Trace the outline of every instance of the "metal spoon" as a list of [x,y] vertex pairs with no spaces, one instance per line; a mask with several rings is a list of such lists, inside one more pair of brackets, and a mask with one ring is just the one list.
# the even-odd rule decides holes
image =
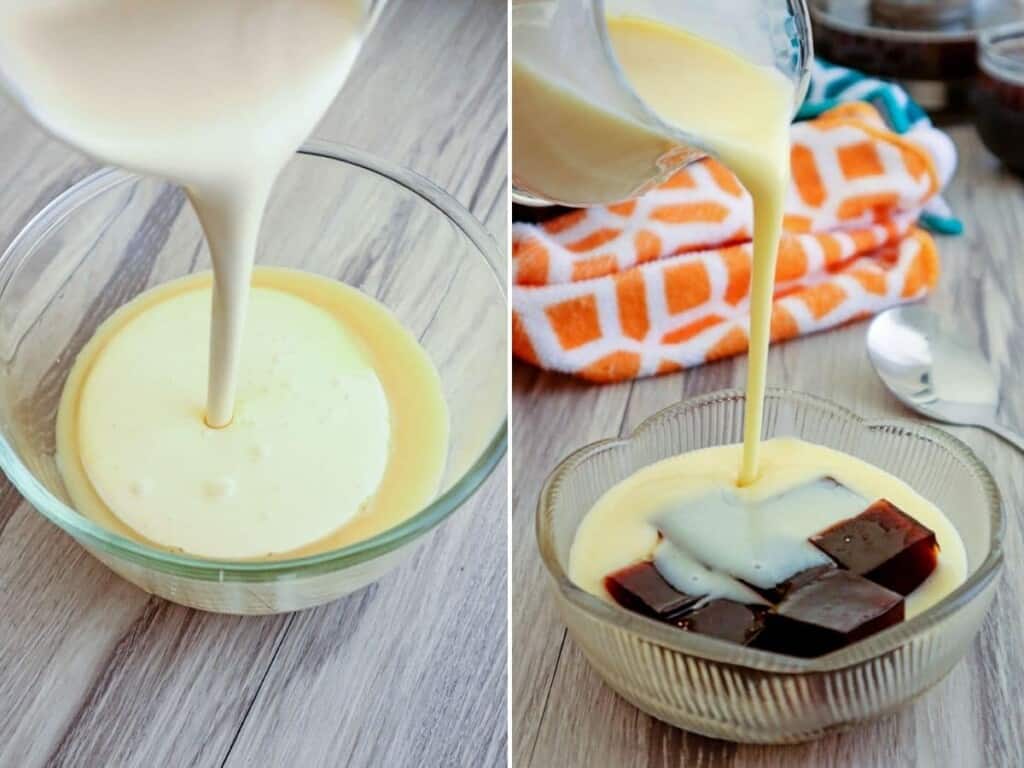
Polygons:
[[891,309],[877,316],[871,323],[867,337],[868,354],[877,373],[891,392],[908,407],[930,418],[949,424],[975,426],[988,430],[1024,452],[1024,437],[998,422],[996,416],[999,398],[997,384],[987,361],[979,350],[943,323],[936,314],[919,305]]

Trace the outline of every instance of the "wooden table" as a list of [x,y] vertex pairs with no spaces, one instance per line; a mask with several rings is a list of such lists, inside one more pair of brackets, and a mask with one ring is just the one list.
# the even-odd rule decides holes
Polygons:
[[[1024,542],[1024,458],[994,437],[977,430],[952,428],[989,465],[1001,488],[1010,519],[1005,546],[1007,571],[992,610],[969,655],[944,682],[899,714],[844,734],[801,746],[783,748],[742,746],[702,738],[667,726],[639,712],[604,687],[560,625],[534,541],[533,522],[539,488],[548,472],[569,452],[599,438],[626,434],[652,413],[680,399],[717,389],[744,385],[746,365],[743,359],[714,364],[688,373],[606,387],[591,386],[517,365],[513,386],[511,562],[512,747],[515,767],[654,766],[806,766],[1008,768],[1024,767]],[[933,309],[958,319],[966,333],[977,338],[1001,376],[1004,420],[1024,428],[1024,320],[1020,314],[1024,301],[1024,186],[998,169],[969,126],[951,131],[961,151],[961,167],[948,197],[968,227],[964,238],[940,240],[944,272],[938,292],[928,301]],[[868,416],[908,416],[873,374],[864,349],[865,323],[779,346],[771,352],[769,383],[824,395]]]
[[[19,768],[48,765],[121,768],[125,766],[504,766],[506,749],[505,469],[503,463],[467,506],[457,512],[408,563],[382,582],[337,603],[297,614],[252,619],[203,614],[153,598],[113,575],[23,501],[6,481],[0,482],[0,767]],[[452,193],[486,223],[500,243],[506,239],[506,1],[392,0],[345,89],[316,135],[358,146],[421,172]],[[93,164],[43,135],[9,105],[0,109],[0,236],[4,244],[50,199],[94,169]],[[417,603],[417,625],[406,624],[411,601]]]

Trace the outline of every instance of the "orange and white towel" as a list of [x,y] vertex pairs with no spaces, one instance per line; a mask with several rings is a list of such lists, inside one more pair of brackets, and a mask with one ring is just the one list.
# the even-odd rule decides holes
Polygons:
[[[601,382],[672,372],[746,351],[748,341],[752,211],[751,199],[728,170],[710,158],[681,171],[658,188],[633,202],[570,212],[539,225],[513,225],[512,350],[517,357],[538,366]],[[926,143],[893,133],[870,104],[849,103],[792,128],[792,175],[777,271],[771,338],[781,341],[860,319],[889,307],[924,297],[937,283],[940,264],[933,238],[914,224],[924,204],[939,193],[951,170],[938,166]]]

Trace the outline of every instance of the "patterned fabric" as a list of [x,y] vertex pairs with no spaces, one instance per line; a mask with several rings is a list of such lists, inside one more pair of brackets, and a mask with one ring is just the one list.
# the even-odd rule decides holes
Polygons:
[[[808,94],[797,116],[797,120],[812,119],[840,105],[854,101],[866,102],[877,108],[890,129],[927,145],[935,160],[943,188],[948,183],[955,169],[957,158],[955,146],[946,134],[934,130],[926,112],[897,84],[868,76],[860,72],[830,63],[819,58],[812,62]],[[941,197],[937,196],[929,200],[921,214],[919,222],[923,227],[941,234],[958,235],[963,233],[963,225]]]
[[[539,225],[513,225],[513,353],[535,365],[603,382],[674,371],[747,350],[752,213],[751,199],[730,172],[711,159],[680,172],[646,196],[623,204],[573,211]],[[775,342],[828,328],[925,296],[938,280],[939,264],[934,240],[915,223],[923,206],[940,192],[943,176],[927,144],[891,131],[876,109],[864,103],[848,103],[792,128],[792,183],[787,199],[784,236],[780,247],[772,331]]]

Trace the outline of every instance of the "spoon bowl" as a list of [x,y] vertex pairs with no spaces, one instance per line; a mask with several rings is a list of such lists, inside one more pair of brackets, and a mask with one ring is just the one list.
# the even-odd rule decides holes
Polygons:
[[994,433],[1024,451],[1024,439],[996,421],[1000,393],[996,379],[986,359],[978,349],[935,313],[921,306],[906,306],[892,309],[877,316],[870,325],[867,337],[868,354],[876,371],[889,390],[907,407],[929,418],[949,424],[981,427]]

